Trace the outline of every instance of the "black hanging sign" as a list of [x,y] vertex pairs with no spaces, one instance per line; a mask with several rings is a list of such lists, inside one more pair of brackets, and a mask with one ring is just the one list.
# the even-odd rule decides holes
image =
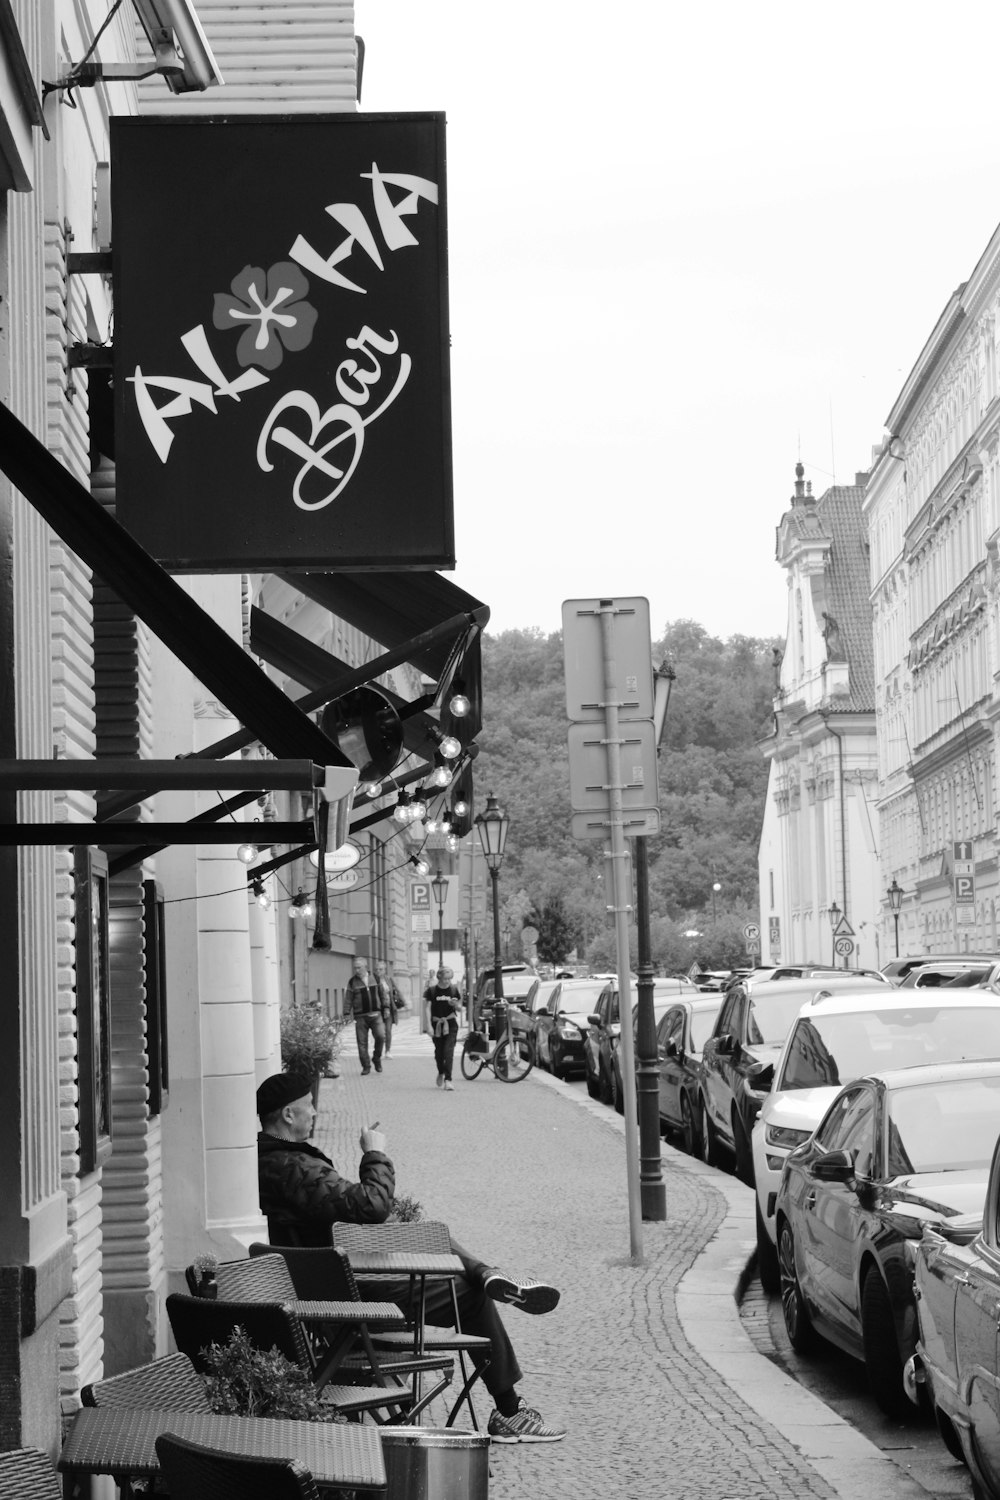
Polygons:
[[111,121],[115,372],[115,452],[118,519],[155,558],[173,571],[259,571],[294,568],[454,567],[447,308],[444,117],[436,113],[196,119],[116,117]]

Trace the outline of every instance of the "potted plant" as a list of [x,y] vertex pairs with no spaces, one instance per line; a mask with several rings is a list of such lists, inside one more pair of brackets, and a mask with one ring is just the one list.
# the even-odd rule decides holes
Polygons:
[[210,1252],[196,1256],[191,1264],[198,1278],[198,1287],[197,1296],[211,1300],[216,1300],[218,1295],[218,1287],[216,1275],[218,1264],[216,1256]]
[[307,1002],[282,1011],[280,1023],[281,1057],[284,1071],[298,1073],[311,1080],[314,1104],[317,1102],[320,1078],[331,1069],[342,1049],[343,1018],[330,1018],[317,1002]]
[[225,1345],[212,1344],[201,1352],[210,1372],[204,1377],[211,1408],[215,1413],[293,1420],[345,1422],[346,1418],[333,1407],[320,1400],[308,1371],[291,1361],[275,1348],[265,1351],[254,1346],[243,1328],[236,1327]]

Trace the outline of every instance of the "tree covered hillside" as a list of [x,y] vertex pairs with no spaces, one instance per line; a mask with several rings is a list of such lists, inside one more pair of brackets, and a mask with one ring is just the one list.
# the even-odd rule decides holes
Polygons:
[[[653,649],[653,662],[669,661],[675,673],[659,764],[661,835],[649,841],[650,887],[655,955],[666,968],[686,967],[694,956],[713,964],[734,961],[742,949],[741,925],[757,908],[756,863],[768,768],[757,743],[770,729],[773,686],[772,649],[778,643],[737,636],[723,643],[690,620],[669,625]],[[476,773],[478,805],[493,790],[512,819],[501,882],[501,923],[511,931],[511,957],[517,950],[517,934],[527,921],[539,929],[539,957],[556,962],[575,949],[596,963],[606,963],[613,950],[613,931],[606,909],[604,843],[571,837],[566,712],[561,633],[517,630],[484,637],[484,720]],[[713,880],[720,883],[713,923]]]

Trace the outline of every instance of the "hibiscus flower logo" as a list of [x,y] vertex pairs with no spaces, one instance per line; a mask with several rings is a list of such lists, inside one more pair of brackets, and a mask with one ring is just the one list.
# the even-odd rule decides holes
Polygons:
[[270,267],[266,273],[262,268],[247,266],[231,282],[231,294],[215,293],[213,322],[216,329],[241,331],[235,357],[241,366],[255,365],[272,371],[281,364],[285,351],[301,351],[311,342],[317,316],[315,308],[304,299],[308,289],[307,279],[293,262],[281,262]]

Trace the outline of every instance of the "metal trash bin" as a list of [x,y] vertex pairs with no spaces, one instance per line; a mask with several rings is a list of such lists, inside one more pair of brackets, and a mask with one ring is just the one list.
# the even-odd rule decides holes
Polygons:
[[387,1500],[488,1500],[489,1460],[490,1438],[484,1433],[413,1427],[381,1427],[380,1432],[388,1481]]

